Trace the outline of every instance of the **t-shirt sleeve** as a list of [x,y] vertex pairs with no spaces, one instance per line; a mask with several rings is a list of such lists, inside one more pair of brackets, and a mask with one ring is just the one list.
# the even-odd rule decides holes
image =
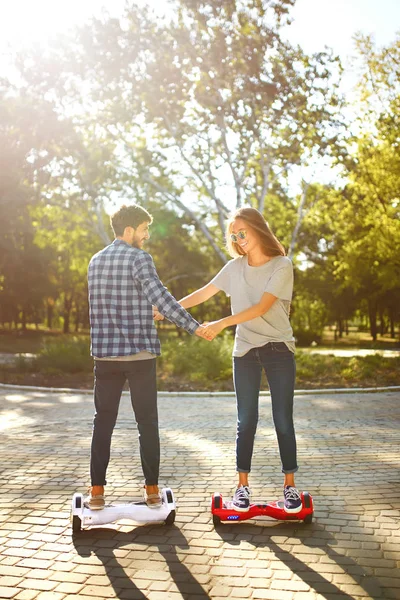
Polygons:
[[223,291],[229,296],[231,295],[231,266],[233,261],[229,261],[210,282],[214,285],[219,289]]
[[265,288],[264,292],[267,292],[283,300],[291,301],[293,292],[293,267],[291,262],[286,262],[286,264],[275,271],[267,282]]

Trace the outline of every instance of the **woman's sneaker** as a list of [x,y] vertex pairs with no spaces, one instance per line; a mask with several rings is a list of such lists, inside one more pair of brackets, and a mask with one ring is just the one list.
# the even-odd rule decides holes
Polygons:
[[284,486],[284,510],[289,513],[296,513],[301,511],[302,507],[302,503],[300,495],[298,491],[295,487],[289,486]]
[[248,511],[250,507],[251,491],[248,486],[239,486],[236,490],[233,499],[232,504],[232,508],[237,511],[246,512]]

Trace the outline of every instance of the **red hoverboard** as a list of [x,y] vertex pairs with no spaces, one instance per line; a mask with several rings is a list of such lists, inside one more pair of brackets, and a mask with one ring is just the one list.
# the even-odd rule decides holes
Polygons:
[[211,504],[211,509],[213,517],[213,522],[215,527],[219,526],[222,522],[228,522],[243,521],[261,516],[265,516],[284,521],[302,521],[307,524],[312,523],[313,515],[313,501],[311,495],[307,492],[301,492],[302,507],[300,511],[296,513],[289,513],[284,510],[284,505],[283,500],[251,504],[249,510],[244,512],[234,510],[231,500],[224,502],[220,493],[214,493]]

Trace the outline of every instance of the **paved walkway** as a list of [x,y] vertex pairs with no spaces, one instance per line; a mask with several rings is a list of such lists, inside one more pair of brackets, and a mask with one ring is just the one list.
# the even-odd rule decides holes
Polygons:
[[[222,598],[289,600],[400,598],[400,394],[394,393],[303,396],[296,397],[296,421],[301,469],[296,482],[314,495],[316,514],[312,525],[260,520],[228,525],[214,531],[209,508],[211,491],[218,491],[228,497],[235,483],[234,460],[235,409],[234,398],[159,398],[162,448],[162,485],[172,486],[178,503],[176,525],[134,527],[127,522],[86,531],[72,538],[69,519],[71,497],[75,491],[87,491],[92,402],[88,395],[9,390],[1,390],[0,499],[0,598],[23,600],[106,599],[110,598],[159,600]],[[107,488],[109,500],[120,501],[138,499],[141,482],[136,432],[128,398],[124,395],[113,445]],[[261,398],[261,420],[256,443],[252,484],[256,500],[276,499],[281,493],[281,476],[276,442],[270,419],[270,399]]]
[[376,349],[340,348],[329,348],[331,349],[323,348],[309,348],[303,349],[306,353],[326,355],[332,355],[336,357],[362,357],[378,355],[387,358],[398,358],[400,355],[400,349]]

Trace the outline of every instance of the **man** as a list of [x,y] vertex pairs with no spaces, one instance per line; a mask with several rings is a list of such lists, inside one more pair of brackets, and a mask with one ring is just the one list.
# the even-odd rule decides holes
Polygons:
[[156,358],[160,353],[160,344],[153,320],[153,305],[173,323],[191,333],[204,337],[204,328],[186,312],[162,284],[158,276],[151,256],[141,248],[149,237],[149,226],[152,222],[152,217],[146,210],[136,204],[122,207],[110,217],[115,239],[111,244],[93,256],[89,264],[88,275],[91,339],[91,353],[95,360],[95,374],[94,393],[95,411],[91,451],[91,489],[85,503],[94,511],[105,507],[104,488],[110,455],[111,439],[118,413],[119,404],[124,384],[128,380],[130,389],[131,401],[138,427],[140,454],[145,483],[144,497],[149,507],[155,508],[162,504],[158,486],[160,456],[156,380]]

